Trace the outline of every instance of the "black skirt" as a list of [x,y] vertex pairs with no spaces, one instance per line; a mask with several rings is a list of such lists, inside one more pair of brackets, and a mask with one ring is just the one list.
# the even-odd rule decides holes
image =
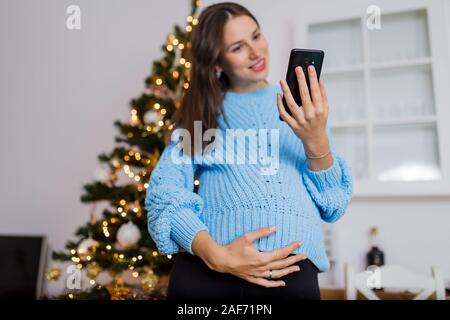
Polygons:
[[175,260],[170,275],[168,290],[167,295],[167,300],[176,301],[209,301],[220,302],[227,301],[280,302],[306,300],[320,300],[320,292],[318,282],[318,277],[319,269],[308,259],[295,263],[300,267],[300,271],[293,272],[278,279],[285,281],[286,286],[282,287],[268,288],[252,283],[230,274],[217,272],[210,269],[199,257],[186,252],[182,252],[175,255]]

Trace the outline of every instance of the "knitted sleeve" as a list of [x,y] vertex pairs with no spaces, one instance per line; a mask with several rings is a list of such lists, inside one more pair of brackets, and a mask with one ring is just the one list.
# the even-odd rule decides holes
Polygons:
[[313,171],[309,169],[307,159],[303,166],[302,175],[305,186],[319,210],[322,219],[326,222],[331,223],[337,221],[345,212],[350,202],[352,196],[353,188],[352,174],[351,169],[345,160],[337,154],[330,131],[327,128],[333,159],[333,165],[325,170],[317,171]]
[[[194,238],[197,233],[202,230],[207,230],[207,228],[201,220],[200,215],[203,209],[203,199],[197,194],[193,192],[193,186],[194,175],[197,165],[186,156],[180,157],[176,142],[171,142],[165,148],[157,164],[151,174],[145,200],[145,206],[148,213],[148,230],[158,249],[163,254],[172,254],[184,250],[193,254],[191,245]],[[178,161],[182,158],[190,163]]]

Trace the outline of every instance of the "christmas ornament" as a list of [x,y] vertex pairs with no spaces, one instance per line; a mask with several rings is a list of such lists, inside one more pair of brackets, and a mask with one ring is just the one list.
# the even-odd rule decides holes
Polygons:
[[147,112],[146,112],[144,116],[144,119],[145,123],[156,123],[159,121],[163,119],[163,117],[161,114],[161,113],[151,110]]
[[139,120],[136,114],[136,112],[137,111],[133,110],[135,112],[132,112],[132,116],[130,118],[129,123],[131,126],[135,126],[139,124]]
[[102,269],[96,262],[92,262],[87,266],[87,270],[86,273],[88,278],[91,279],[95,279],[102,270]]
[[149,270],[146,270],[143,276],[143,278],[141,282],[142,289],[146,290],[147,291],[151,291],[155,290],[156,285],[158,281],[158,278],[154,273],[152,269],[147,269]]
[[120,163],[117,157],[114,157],[110,162],[113,167],[118,168],[120,165]]
[[59,280],[60,277],[62,272],[60,268],[55,266],[51,268],[50,268],[47,273],[46,276],[49,281],[55,281]]
[[78,254],[80,258],[84,259],[91,253],[95,253],[96,249],[98,246],[98,242],[89,237],[89,238],[83,240],[78,246]]
[[141,236],[140,232],[137,226],[131,221],[127,223],[122,225],[119,229],[117,233],[117,240],[121,247],[125,248],[129,248],[133,246],[140,240]]
[[111,296],[111,300],[124,300],[128,298],[130,294],[130,288],[124,285],[124,281],[123,280],[120,276],[116,276],[113,282],[108,286],[108,290]]

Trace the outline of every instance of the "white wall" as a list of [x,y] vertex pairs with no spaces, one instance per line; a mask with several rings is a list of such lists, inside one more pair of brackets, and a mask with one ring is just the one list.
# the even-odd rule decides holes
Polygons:
[[[18,1],[9,0],[0,2],[0,127],[1,173],[0,193],[3,206],[0,222],[0,234],[46,234],[53,248],[61,249],[78,226],[89,218],[89,207],[79,201],[82,185],[93,180],[92,172],[99,166],[96,158],[98,154],[112,149],[116,132],[112,122],[116,119],[128,119],[128,102],[142,92],[144,79],[149,73],[152,61],[161,57],[160,47],[176,22],[184,26],[184,19],[189,13],[189,1],[173,0],[160,2],[144,0],[121,1],[101,0],[94,1],[80,0],[76,2],[82,9],[82,31],[70,31],[65,28],[66,9],[73,1]],[[355,198],[344,218],[335,225],[338,235],[338,250],[342,261],[349,261],[359,268],[363,267],[365,253],[368,249],[367,232],[371,225],[379,225],[382,246],[388,263],[398,263],[427,274],[430,264],[439,265],[450,280],[450,198],[423,198],[369,199]],[[291,24],[299,7],[307,11],[308,1],[293,0],[273,1],[252,0],[239,2],[247,6],[259,20],[269,42],[271,57],[269,81],[275,83],[284,76],[289,51],[292,45]],[[203,1],[205,6],[217,1]],[[334,284],[342,284],[341,276]]]
[[[46,234],[53,249],[61,249],[77,228],[89,219],[89,207],[79,201],[83,184],[93,181],[93,171],[100,166],[96,155],[112,150],[117,131],[113,125],[115,119],[128,120],[129,101],[143,92],[145,78],[149,73],[153,60],[161,56],[160,48],[174,24],[183,24],[190,8],[188,1],[164,1],[160,2],[144,0],[122,1],[96,0],[65,1],[1,0],[0,5],[0,163],[0,196],[2,207],[0,215],[0,234]],[[69,31],[65,26],[67,6],[76,3],[81,7],[82,27],[80,31]]]
[[117,131],[112,122],[117,119],[127,120],[129,112],[128,104],[131,98],[138,97],[143,91],[145,78],[149,73],[152,61],[160,56],[160,47],[174,23],[183,23],[188,7],[187,1],[164,1],[155,6],[155,2],[143,0],[124,1],[77,1],[82,13],[82,28],[78,31],[70,31],[65,27],[66,9],[74,1],[0,1],[1,69],[0,77],[1,125],[1,180],[0,191],[3,206],[0,233],[46,233],[54,247],[60,247],[76,228],[88,218],[88,207],[79,201],[82,185],[93,180],[93,171],[99,167],[97,155],[112,149]]

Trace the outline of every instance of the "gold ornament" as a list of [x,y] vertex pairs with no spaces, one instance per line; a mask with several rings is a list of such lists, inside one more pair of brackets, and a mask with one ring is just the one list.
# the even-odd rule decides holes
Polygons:
[[89,279],[95,279],[102,270],[102,268],[95,262],[91,262],[87,267],[87,275]]
[[113,281],[107,288],[110,293],[111,297],[111,300],[124,300],[128,298],[129,298],[131,290],[126,286],[125,285],[123,279],[119,275],[115,277]]
[[115,157],[109,162],[111,163],[113,167],[118,168],[120,167],[120,163],[118,158],[116,157]]
[[78,246],[78,247],[77,251],[79,256],[82,261],[85,261],[88,256],[93,255],[94,255],[99,244],[98,242],[89,237],[89,238],[83,240]]
[[150,270],[146,270],[142,280],[141,283],[142,288],[145,290],[150,292],[151,291],[155,290],[156,285],[158,281],[158,277],[154,274],[153,270],[149,269]]
[[47,271],[47,272],[46,276],[49,281],[57,281],[60,277],[62,272],[60,268],[55,266],[51,268]]

